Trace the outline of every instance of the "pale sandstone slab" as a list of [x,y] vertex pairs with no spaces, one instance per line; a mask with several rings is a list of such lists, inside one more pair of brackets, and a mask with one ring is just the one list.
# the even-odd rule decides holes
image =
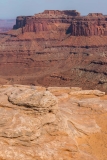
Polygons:
[[[73,97],[72,95],[68,94],[69,90],[71,91],[71,88],[56,88],[52,87],[51,89],[54,93],[58,92],[59,94],[56,96],[44,88],[40,87],[24,86],[20,85],[11,86],[7,86],[9,85],[0,87],[0,159],[13,160],[56,160],[54,159],[61,160],[101,160],[101,154],[98,147],[92,147],[95,145],[92,143],[97,141],[101,151],[104,150],[103,159],[107,157],[106,154],[106,149],[103,145],[99,145],[106,139],[106,128],[104,128],[103,120],[105,124],[106,127],[107,103],[107,99],[103,100],[99,97],[93,98],[83,98],[79,99],[78,96]],[[75,92],[80,92],[78,88],[74,88]],[[89,92],[93,94],[94,91]],[[94,136],[93,142],[91,140]]]
[[23,90],[17,89],[15,90],[14,88],[13,94],[12,92],[8,99],[11,103],[17,105],[21,106],[25,106],[29,108],[33,108],[33,109],[37,110],[38,113],[43,113],[47,112],[51,111],[49,112],[54,112],[56,110],[57,112],[57,101],[56,97],[52,95],[49,91],[41,91],[41,92],[31,89],[27,89]]
[[52,93],[57,96],[63,94],[68,93],[68,94],[72,91],[78,91],[83,90],[79,87],[49,87],[46,89]]
[[75,92],[72,91],[68,94],[73,95],[75,96],[76,95],[90,95],[103,96],[105,95],[105,92],[102,92],[98,90],[83,90],[81,91],[73,91]]

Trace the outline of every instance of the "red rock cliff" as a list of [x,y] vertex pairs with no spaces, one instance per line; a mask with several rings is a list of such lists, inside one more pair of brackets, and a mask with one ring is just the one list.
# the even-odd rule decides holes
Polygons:
[[69,27],[72,21],[72,17],[75,17],[80,16],[80,13],[75,10],[66,10],[62,11],[56,10],[46,10],[42,13],[36,14],[33,16],[23,16],[17,17],[16,21],[16,25],[13,28],[15,29],[22,28],[22,32],[36,32],[40,31],[57,30],[62,30],[63,27],[64,29],[63,25],[65,25],[65,29],[66,31]]
[[[77,14],[79,16],[73,16],[57,11],[45,11],[45,13],[41,13],[31,17],[18,17],[15,27],[20,29],[11,30],[7,33],[1,33],[0,36],[0,84],[23,84],[51,86],[78,86],[84,89],[99,89],[105,91],[107,94],[107,44],[106,27],[106,23],[107,17],[100,14],[90,14],[87,16],[82,17]],[[95,27],[103,29],[104,27],[104,32],[100,32],[100,29],[96,31]],[[90,28],[90,32],[87,33],[88,28]],[[75,36],[77,35],[83,35],[81,36]],[[93,36],[87,36],[91,34]],[[75,24],[74,29],[73,24]]]
[[71,27],[71,34],[75,36],[86,36],[101,35],[105,35],[106,37],[107,33],[107,17],[102,15],[103,14],[95,13],[97,14],[93,13],[88,14],[90,15],[84,17],[78,18],[72,21],[71,24],[70,29]]
[[34,16],[30,16],[24,17],[26,16],[18,17],[17,16],[16,22],[16,26],[15,24],[14,29],[22,28],[22,32],[35,32],[53,30],[58,30],[62,31],[62,30],[68,33],[71,33],[71,35],[76,36],[84,36],[103,35],[107,36],[107,17],[100,13],[91,13],[87,16],[80,16],[80,13],[75,11],[76,10],[67,10],[63,11],[55,10],[47,10],[42,13],[36,14]]

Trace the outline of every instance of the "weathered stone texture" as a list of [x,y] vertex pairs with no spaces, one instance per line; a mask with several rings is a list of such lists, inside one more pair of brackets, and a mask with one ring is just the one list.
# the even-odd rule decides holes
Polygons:
[[[103,92],[99,91],[85,91],[78,87],[71,88],[69,87],[52,87],[46,88],[38,86],[8,85],[0,86],[0,160],[56,160],[102,160],[107,159],[107,149],[106,145],[107,136],[106,132],[107,128],[107,96]],[[57,111],[53,113],[53,107]],[[97,92],[99,95],[95,96]]]

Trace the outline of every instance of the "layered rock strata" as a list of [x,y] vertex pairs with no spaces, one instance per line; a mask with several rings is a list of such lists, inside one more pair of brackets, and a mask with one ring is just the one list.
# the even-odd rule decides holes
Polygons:
[[[85,26],[87,29],[87,23],[91,25],[92,24],[96,23],[95,27],[96,26],[106,26],[106,16],[98,13],[88,15],[83,17],[78,12],[74,10],[75,11],[45,11],[42,13],[29,17],[18,17],[16,21],[16,29],[12,30],[7,33],[1,33],[0,36],[0,84],[15,84],[13,83],[23,84],[51,86],[70,86],[81,87],[84,89],[99,89],[107,93],[107,36],[99,33],[95,35],[94,27],[92,27],[91,31],[92,36],[88,36],[85,32],[88,30],[84,28]],[[72,27],[71,23],[75,23],[77,28],[79,23],[80,27],[82,25],[84,30],[83,35],[81,35],[81,30],[75,29],[72,33]],[[104,32],[106,32],[106,27],[105,27]],[[75,36],[80,34],[81,36]]]
[[[90,36],[99,35],[97,36],[103,35],[107,36],[107,16],[102,15],[104,14],[96,13],[91,13],[87,15],[89,16],[80,16],[80,13],[76,12],[75,10],[67,11],[57,11],[47,10],[42,13],[38,14],[36,14],[33,16],[27,16],[17,17],[16,22],[16,26],[15,24],[14,29],[22,28],[22,33],[27,32],[34,32],[45,31],[54,30],[59,29],[57,30],[62,30],[62,26],[64,25],[66,26],[65,30],[67,33],[71,33],[71,35],[76,36]],[[59,24],[61,24],[61,26],[56,26]]]

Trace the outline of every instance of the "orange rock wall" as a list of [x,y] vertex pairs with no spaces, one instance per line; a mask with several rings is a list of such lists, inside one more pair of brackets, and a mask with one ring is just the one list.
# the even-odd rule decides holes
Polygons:
[[36,14],[33,16],[27,16],[17,17],[16,22],[16,26],[15,24],[14,29],[22,28],[22,33],[27,32],[38,32],[40,31],[61,30],[61,27],[57,27],[56,23],[57,24],[61,24],[67,26],[66,28],[65,26],[65,32],[66,32],[74,36],[89,36],[98,35],[96,36],[103,35],[107,36],[107,16],[105,16],[100,13],[91,13],[87,16],[80,16],[80,13],[75,11],[76,10],[68,10],[63,11],[55,10],[47,10],[42,13]]

